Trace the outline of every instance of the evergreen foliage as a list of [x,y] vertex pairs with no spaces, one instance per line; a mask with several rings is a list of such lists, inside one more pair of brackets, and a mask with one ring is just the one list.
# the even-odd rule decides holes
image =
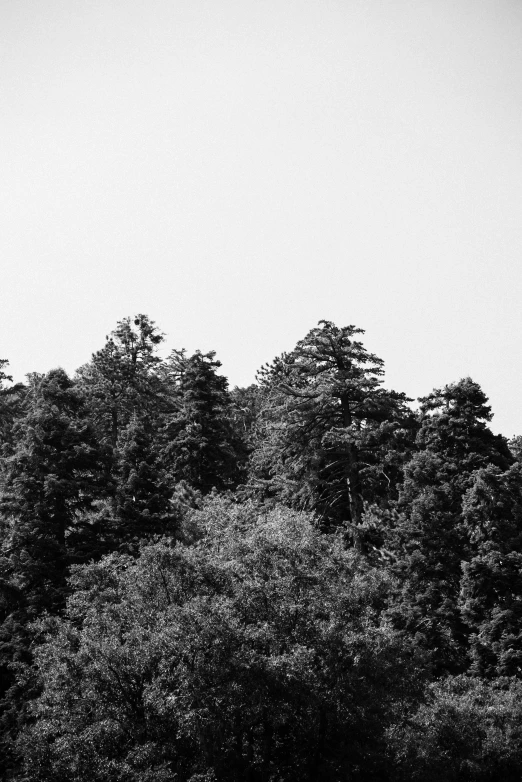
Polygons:
[[64,371],[58,368],[50,372],[34,386],[28,398],[26,413],[17,426],[15,451],[6,461],[6,483],[1,505],[2,512],[10,520],[9,533],[4,540],[9,566],[26,598],[35,611],[54,610],[63,603],[67,564],[75,558],[69,539],[84,511],[91,507],[103,481],[105,469],[104,452],[98,443],[85,404]]
[[479,782],[522,779],[522,438],[507,439],[490,431],[491,409],[482,388],[469,377],[432,391],[414,412],[406,395],[384,388],[384,362],[363,346],[361,329],[321,321],[292,350],[261,369],[256,385],[230,390],[214,352],[175,350],[161,359],[162,334],[147,315],[121,319],[103,347],[70,379],[62,369],[28,375],[26,384],[12,384],[5,359],[0,361],[0,779],[10,782],[153,782],[233,782],[372,781]]
[[396,507],[399,513],[387,536],[387,545],[398,555],[393,571],[402,573],[402,595],[393,610],[399,622],[406,632],[416,635],[419,644],[432,651],[433,661],[438,670],[456,673],[467,669],[468,627],[463,621],[459,607],[459,597],[463,564],[472,558],[474,550],[473,533],[463,516],[463,503],[468,489],[472,486],[476,470],[492,465],[506,469],[513,461],[505,438],[493,434],[487,425],[491,415],[486,396],[477,384],[467,378],[434,392],[421,400],[421,420],[416,442],[418,450],[404,468],[404,480]]
[[32,632],[29,623],[44,611],[56,612],[64,605],[67,588],[66,582],[68,565],[75,559],[75,546],[82,537],[81,514],[91,506],[105,473],[103,449],[98,446],[86,407],[64,371],[57,369],[40,378],[33,377],[25,405],[25,413],[15,428],[15,446],[4,466],[6,479],[0,506],[4,521],[0,561],[0,580],[2,608],[0,631],[0,670],[1,678],[0,701],[0,746],[5,763],[12,763],[12,738],[18,727],[28,693],[27,687],[15,677],[17,665],[31,660],[30,651]]
[[135,415],[122,433],[118,450],[117,484],[115,510],[116,524],[115,534],[120,550],[126,541],[136,546],[139,540],[174,531],[175,525],[175,516],[171,502],[173,490],[171,476],[164,466],[161,451],[150,422],[147,418]]
[[477,471],[473,485],[467,492],[464,505],[464,519],[473,543],[473,556],[463,564],[463,577],[461,587],[461,611],[471,631],[470,646],[473,672],[481,676],[522,676],[522,465],[516,463],[504,472],[493,466]]
[[344,524],[357,536],[357,529],[361,524],[365,499],[375,500],[388,492],[398,479],[397,447],[407,448],[407,429],[412,424],[404,395],[382,389],[383,361],[367,351],[356,337],[364,332],[352,326],[341,328],[322,320],[289,354],[285,354],[261,371],[260,376],[266,399],[261,416],[262,427],[252,459],[254,477],[265,492],[293,505],[318,511],[327,524]]
[[132,318],[128,317],[119,322],[102,349],[93,354],[91,362],[81,367],[77,373],[77,384],[88,401],[101,438],[116,449],[122,431],[134,415],[146,410],[152,413],[160,406],[161,390],[157,371],[160,360],[156,353],[157,348],[164,339],[152,320],[145,315],[139,314]]
[[222,364],[215,359],[215,352],[204,354],[198,351],[189,358],[183,350],[172,352],[167,363],[168,375],[176,390],[176,410],[166,418],[164,435],[165,443],[163,454],[176,482],[185,482],[204,494],[214,489],[222,490],[234,488],[240,479],[244,448],[234,429],[232,418],[232,406],[227,379],[216,372]]
[[24,387],[21,383],[12,384],[12,376],[4,372],[9,363],[7,359],[0,359],[0,453],[8,454],[8,447],[12,444],[14,423],[21,413]]

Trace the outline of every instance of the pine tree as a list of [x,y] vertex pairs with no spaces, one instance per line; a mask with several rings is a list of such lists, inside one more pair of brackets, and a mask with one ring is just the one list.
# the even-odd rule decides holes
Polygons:
[[238,439],[243,445],[245,455],[245,459],[254,446],[255,438],[255,429],[263,404],[264,393],[260,385],[253,384],[247,387],[235,387],[230,391],[231,411],[231,420]]
[[341,328],[322,320],[289,354],[285,354],[261,371],[260,379],[265,395],[265,403],[260,417],[257,446],[251,460],[253,483],[264,487],[266,492],[291,505],[317,510],[327,523],[344,524],[356,531],[361,525],[365,500],[374,501],[396,483],[399,476],[397,465],[399,461],[390,456],[387,465],[385,455],[392,452],[406,434],[411,416],[406,408],[406,396],[381,388],[384,361],[367,351],[356,337],[365,332],[352,326]]
[[22,383],[12,384],[12,376],[5,373],[3,368],[7,368],[9,362],[5,359],[0,359],[0,455],[7,455],[9,448],[13,440],[13,427],[15,422],[21,413],[23,391],[24,387]]
[[161,375],[161,360],[155,352],[164,339],[154,322],[144,314],[138,314],[133,318],[127,317],[120,321],[107,339],[105,346],[93,355],[91,361],[77,371],[76,380],[77,386],[89,409],[98,437],[110,452],[105,479],[108,497],[88,514],[91,528],[97,531],[101,547],[106,551],[117,549],[123,533],[123,540],[127,540],[130,529],[124,532],[122,526],[121,499],[116,496],[118,484],[126,480],[123,449],[126,449],[127,430],[135,420],[146,417],[154,429],[160,430],[163,410],[169,403]]
[[101,437],[116,450],[121,433],[136,413],[142,414],[145,410],[152,414],[160,405],[162,388],[157,369],[161,359],[156,354],[157,347],[163,340],[163,336],[149,317],[140,313],[133,318],[127,317],[118,323],[116,328],[107,339],[106,345],[92,356],[91,362],[80,368],[77,373],[78,386],[88,402]]
[[503,473],[498,467],[490,466],[475,472],[473,484],[466,494],[463,505],[463,518],[473,546],[473,555],[463,566],[460,594],[460,608],[471,633],[472,673],[482,676],[522,676],[522,465],[516,463]]
[[91,507],[95,496],[102,490],[101,482],[105,471],[103,450],[99,448],[85,405],[64,371],[58,368],[43,376],[31,376],[25,402],[26,412],[15,428],[15,441],[12,455],[7,459],[5,488],[0,502],[5,528],[0,554],[0,754],[5,774],[15,762],[13,751],[14,737],[26,716],[27,701],[34,694],[30,676],[26,682],[16,676],[18,665],[30,663],[33,634],[30,623],[45,610],[56,614],[63,606],[67,590],[66,581],[69,564],[76,559],[76,548],[87,532],[82,527],[84,513]]
[[174,486],[171,476],[164,464],[156,433],[147,417],[135,415],[121,435],[118,449],[117,482],[115,516],[115,542],[119,550],[130,547],[135,550],[139,540],[150,539],[155,535],[174,533],[176,526],[176,516],[171,502]]
[[40,610],[45,607],[54,611],[63,601],[67,563],[74,558],[68,539],[84,511],[92,507],[93,500],[101,492],[105,466],[105,455],[98,443],[85,405],[70,379],[62,369],[51,370],[34,385],[27,402],[27,412],[18,425],[16,448],[7,463],[6,487],[1,506],[2,512],[11,519],[12,534],[8,543],[12,568],[30,601]]
[[404,483],[396,507],[398,515],[388,533],[386,545],[395,552],[397,559],[394,569],[403,576],[403,590],[394,614],[396,619],[409,634],[416,634],[419,645],[431,651],[436,669],[458,672],[466,668],[468,630],[463,622],[458,604],[463,564],[474,554],[469,527],[463,517],[463,502],[466,491],[473,485],[475,470],[493,465],[505,470],[513,462],[505,438],[493,434],[487,425],[492,416],[487,398],[477,383],[467,378],[433,392],[421,400],[421,421],[416,440],[418,451],[405,467]]
[[233,489],[241,478],[241,463],[244,452],[233,426],[231,403],[227,379],[216,372],[222,364],[215,359],[214,351],[204,354],[198,351],[188,358],[184,350],[172,352],[167,364],[170,380],[176,390],[176,411],[167,417],[164,432],[164,458],[176,483],[183,481],[204,494],[214,489],[220,490]]

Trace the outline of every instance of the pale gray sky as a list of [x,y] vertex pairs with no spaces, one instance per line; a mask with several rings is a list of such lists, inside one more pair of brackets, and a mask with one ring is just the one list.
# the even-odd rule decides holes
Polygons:
[[249,385],[260,365],[293,346],[322,318],[366,328],[365,346],[386,360],[387,384],[414,397],[470,374],[488,393],[495,413],[493,428],[509,436],[522,432],[522,3],[517,0],[49,0],[0,0],[0,183],[2,224],[0,234],[0,358],[9,358],[14,376],[62,365],[70,372],[86,361],[121,317],[144,311],[168,334],[168,348],[215,349],[232,384]]

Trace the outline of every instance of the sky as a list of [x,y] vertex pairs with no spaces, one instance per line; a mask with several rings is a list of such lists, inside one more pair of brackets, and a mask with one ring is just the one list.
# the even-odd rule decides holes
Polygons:
[[364,345],[386,361],[386,385],[415,398],[468,375],[481,384],[495,412],[492,429],[509,437],[522,432],[522,4],[517,0],[189,0],[0,0],[0,358],[8,358],[15,379],[61,366],[71,373],[101,347],[119,319],[139,313],[148,314],[166,335],[164,354],[175,348],[215,350],[231,386],[252,384],[257,368],[295,345],[321,319],[364,328]]

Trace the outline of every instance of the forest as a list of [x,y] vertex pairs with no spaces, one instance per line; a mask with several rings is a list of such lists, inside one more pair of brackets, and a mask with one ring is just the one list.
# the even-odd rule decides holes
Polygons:
[[361,328],[321,321],[291,350],[263,366],[251,386],[230,388],[214,352],[164,351],[165,336],[147,315],[121,319],[100,349],[71,377],[61,368],[27,375],[26,383],[13,383],[7,358],[0,362],[0,779],[12,782],[382,782],[520,781],[522,774],[522,439],[493,434],[487,395],[471,377],[454,381],[415,401],[384,386],[384,361],[366,349]]

